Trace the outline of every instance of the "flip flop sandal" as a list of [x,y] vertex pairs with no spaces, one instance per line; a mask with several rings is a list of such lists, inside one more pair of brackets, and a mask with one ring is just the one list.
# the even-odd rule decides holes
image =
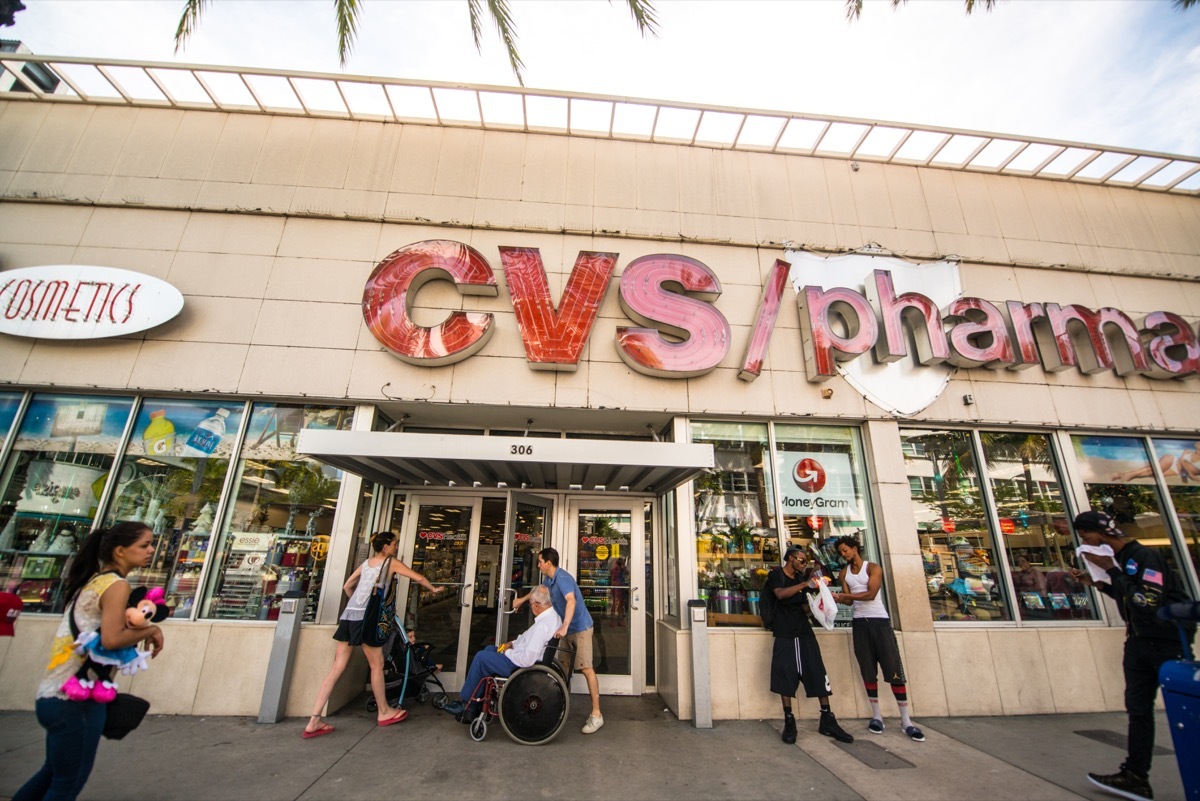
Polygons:
[[327,723],[322,723],[320,727],[312,731],[306,730],[302,732],[302,739],[310,739],[335,732],[335,727]]
[[407,710],[399,710],[399,714],[393,717],[378,721],[377,725],[381,727],[387,726],[404,721],[408,716]]

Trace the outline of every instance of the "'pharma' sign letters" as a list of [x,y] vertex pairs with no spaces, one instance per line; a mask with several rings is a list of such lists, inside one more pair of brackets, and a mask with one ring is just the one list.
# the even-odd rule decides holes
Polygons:
[[[1200,373],[1200,348],[1195,330],[1180,316],[1166,311],[1151,312],[1137,324],[1118,309],[1010,301],[998,305],[980,298],[959,297],[942,306],[919,292],[897,293],[889,270],[874,269],[860,292],[852,287],[808,285],[798,289],[803,348],[810,382],[823,382],[837,373],[838,364],[873,350],[876,361],[887,364],[907,357],[911,337],[917,364],[1022,369],[1038,363],[1051,372],[1076,367],[1086,374],[1113,369],[1119,376],[1138,372],[1154,378],[1183,378]],[[616,328],[617,354],[632,370],[667,379],[700,376],[714,369],[728,353],[731,343],[729,323],[714,303],[723,290],[715,274],[703,263],[682,255],[658,254],[636,258],[625,267],[618,283],[620,307],[637,325]],[[363,315],[370,331],[388,350],[405,362],[425,367],[458,363],[482,349],[495,330],[491,313],[455,311],[437,326],[419,326],[410,315],[416,291],[429,280],[451,280],[460,293],[495,297],[499,293],[495,276],[485,257],[468,245],[448,240],[429,240],[402,247],[378,264],[363,289]],[[538,249],[501,247],[499,253],[529,365],[532,369],[575,371],[617,263],[618,253],[580,251],[557,308],[552,299]],[[792,265],[778,259],[768,274],[738,377],[751,382],[759,375]],[[867,254],[845,259],[872,259]]]
[[173,285],[154,277],[118,268],[81,265],[53,265],[14,269],[0,273],[0,332],[17,336],[50,339],[93,339],[131,334],[162,324],[178,315],[184,304],[183,295]]

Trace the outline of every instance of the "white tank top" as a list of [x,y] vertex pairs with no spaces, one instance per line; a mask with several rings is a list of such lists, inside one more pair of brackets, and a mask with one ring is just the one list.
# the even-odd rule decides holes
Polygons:
[[383,563],[373,566],[367,560],[361,565],[359,581],[340,618],[341,620],[354,621],[362,620],[365,615],[365,610],[371,594],[378,579]]
[[[889,615],[880,597],[882,591],[882,587],[873,600],[854,600],[853,605],[853,618],[877,618],[888,619]],[[870,563],[864,559],[860,572],[856,575],[848,564],[845,573],[845,579],[847,588],[851,594],[866,592],[868,588],[869,576],[867,568]]]

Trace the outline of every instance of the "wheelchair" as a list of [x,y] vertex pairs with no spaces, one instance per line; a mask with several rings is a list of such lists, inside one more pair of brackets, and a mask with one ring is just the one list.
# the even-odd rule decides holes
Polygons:
[[[489,726],[498,719],[503,730],[515,742],[525,745],[543,745],[554,739],[567,721],[570,704],[569,682],[575,648],[557,644],[561,641],[551,640],[540,661],[529,667],[518,669],[507,678],[488,676],[474,689],[471,701],[482,704],[479,714],[470,721],[470,737],[478,743],[486,738]],[[558,661],[559,653],[565,656],[566,668]]]

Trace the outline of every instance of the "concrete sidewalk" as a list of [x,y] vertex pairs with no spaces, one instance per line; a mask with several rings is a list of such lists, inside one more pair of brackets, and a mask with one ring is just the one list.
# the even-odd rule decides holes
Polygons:
[[[330,717],[335,734],[302,741],[303,719],[262,726],[249,718],[151,716],[123,742],[102,741],[98,762],[82,799],[305,801],[408,798],[425,799],[712,799],[716,801],[779,799],[888,800],[987,799],[1106,799],[1085,780],[1086,771],[1114,772],[1123,758],[1125,716],[1113,713],[1045,716],[918,719],[928,741],[914,744],[901,733],[893,717],[883,735],[868,734],[864,720],[841,720],[857,741],[847,746],[816,734],[816,705],[804,704],[797,745],[788,747],[779,740],[782,721],[720,721],[709,731],[675,720],[656,695],[635,698],[604,698],[605,728],[590,737],[579,733],[588,708],[585,696],[572,696],[571,722],[550,745],[535,748],[517,745],[496,724],[482,743],[471,742],[467,728],[427,704],[411,706],[409,721],[381,730],[359,702]],[[31,712],[0,713],[0,798],[9,799],[43,760],[43,733]],[[1165,714],[1160,711],[1152,784],[1158,801],[1185,801]]]

